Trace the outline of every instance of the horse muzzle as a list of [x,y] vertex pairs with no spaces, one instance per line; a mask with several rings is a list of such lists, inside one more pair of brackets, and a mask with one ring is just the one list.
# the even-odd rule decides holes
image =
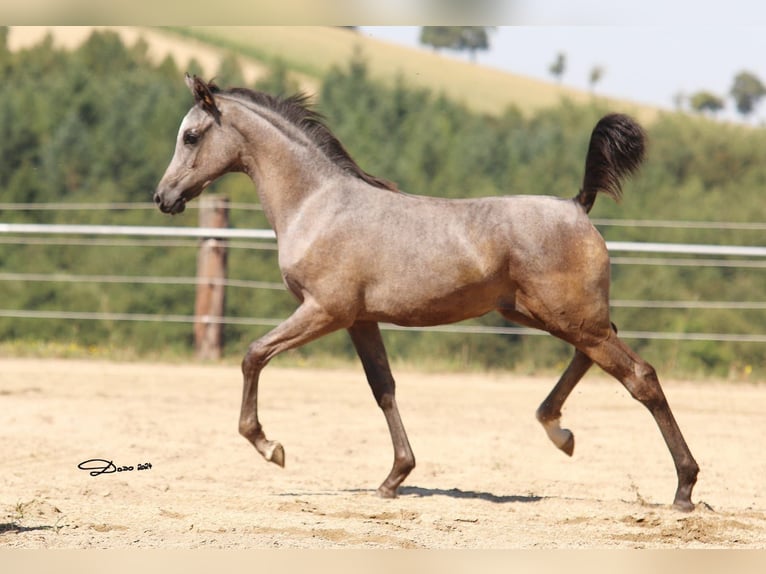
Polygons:
[[175,199],[165,197],[165,195],[160,191],[156,191],[153,197],[154,202],[158,207],[162,213],[174,215],[181,213],[185,210],[186,200],[183,194],[178,194]]
[[180,185],[170,186],[164,186],[161,181],[153,197],[154,202],[163,213],[174,215],[184,211],[187,203],[201,194],[204,189],[210,184],[212,180],[206,180],[201,183],[185,188],[179,192]]

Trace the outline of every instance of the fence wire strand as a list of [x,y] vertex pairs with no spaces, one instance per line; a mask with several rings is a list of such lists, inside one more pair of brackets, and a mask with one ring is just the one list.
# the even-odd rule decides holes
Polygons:
[[[32,224],[0,224],[0,244],[10,244],[109,247],[199,247],[204,238],[197,227],[160,228],[121,226],[79,226]],[[686,258],[656,256],[638,257],[612,256],[612,263],[616,265],[653,265],[672,266],[766,268],[766,261],[758,258],[766,256],[766,247],[717,246],[624,242],[606,242],[612,251],[640,251],[659,254],[668,253],[694,255]],[[231,279],[200,279],[196,277],[182,277],[45,273],[17,273],[0,271],[0,281],[124,284],[217,285],[239,288],[285,290],[283,283]],[[51,320],[135,321],[177,323],[194,323],[199,320],[227,325],[276,326],[282,319],[250,317],[196,317],[184,315],[0,309],[0,318]],[[688,309],[756,311],[766,310],[766,301],[681,301],[613,300],[611,306],[617,308]],[[765,334],[683,333],[640,331],[620,331],[621,337],[639,339],[760,343],[766,342]],[[381,329],[452,333],[518,335],[542,335],[541,331],[519,327],[462,324],[417,328],[381,324]],[[654,227],[678,227],[706,229],[764,230],[766,223],[694,222],[635,220],[594,220],[597,225],[616,225]],[[0,203],[0,211],[20,211],[156,209],[155,205],[148,203],[75,204],[16,204]],[[230,237],[219,241],[228,248],[277,250],[271,230],[222,230]],[[258,204],[230,204],[231,208],[261,210]],[[152,237],[153,232],[163,238]],[[99,237],[85,237],[92,233]]]

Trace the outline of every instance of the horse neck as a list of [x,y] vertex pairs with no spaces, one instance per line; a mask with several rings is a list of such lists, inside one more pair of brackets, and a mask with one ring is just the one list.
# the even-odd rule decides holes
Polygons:
[[235,112],[231,117],[232,123],[245,139],[245,147],[240,153],[241,168],[253,181],[265,213],[272,227],[278,234],[289,225],[291,219],[297,215],[303,202],[318,190],[335,171],[321,152],[293,126],[279,124],[265,112],[261,113],[249,105],[240,102],[238,106],[232,108]]

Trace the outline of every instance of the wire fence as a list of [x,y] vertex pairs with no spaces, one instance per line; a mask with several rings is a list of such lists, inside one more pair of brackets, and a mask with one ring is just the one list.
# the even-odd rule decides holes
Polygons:
[[[766,231],[766,222],[741,222],[674,220],[630,219],[594,218],[590,219],[596,226],[605,227],[626,227],[716,230],[720,231],[727,230]],[[23,212],[46,211],[50,212],[73,211],[104,211],[157,210],[156,205],[150,202],[77,203],[72,202],[52,203],[6,203],[0,202],[0,211],[17,212]],[[259,203],[229,202],[230,209],[240,211],[264,211]],[[199,209],[199,203],[187,203],[186,209]]]
[[[121,246],[167,247],[199,247],[200,238],[217,238],[228,248],[276,251],[275,233],[268,229],[250,229],[183,227],[17,223],[0,223],[0,244],[39,245],[72,245],[102,248]],[[766,269],[766,247],[698,244],[607,241],[613,265],[640,265],[690,267],[720,267],[750,269]],[[196,286],[201,281],[197,277],[66,273],[56,272],[43,273],[4,269],[0,261],[0,282],[40,283],[147,284]],[[87,310],[48,311],[32,309],[0,309],[0,317],[47,320],[136,321],[170,323],[193,323],[201,318],[190,315],[131,313],[106,313]],[[633,300],[611,300],[611,307],[669,310],[723,310],[753,312],[766,310],[766,301]],[[643,227],[754,231],[766,231],[766,223],[594,219],[594,224],[601,226]],[[0,203],[0,212],[153,210],[157,207],[148,202],[95,204],[71,203],[30,204],[26,203]],[[766,342],[766,334],[738,333],[699,333],[620,330],[621,337],[651,340]],[[540,335],[539,331],[518,327],[457,324],[406,330],[475,334]],[[213,281],[227,288],[247,289],[286,290],[282,283],[226,278]],[[282,319],[266,317],[204,317],[205,321],[227,325],[277,325]],[[259,204],[229,203],[231,209],[258,211],[262,209]],[[394,325],[381,325],[382,329],[393,330],[405,329]],[[641,256],[613,255],[627,253]]]

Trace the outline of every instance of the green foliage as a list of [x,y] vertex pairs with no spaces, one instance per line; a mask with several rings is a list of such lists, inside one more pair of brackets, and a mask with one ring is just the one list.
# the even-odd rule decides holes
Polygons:
[[[192,100],[172,59],[152,65],[143,42],[126,48],[114,34],[101,32],[70,54],[55,48],[49,38],[37,46],[14,54],[6,51],[0,34],[0,65],[5,71],[0,95],[0,203],[147,202],[171,155],[178,127]],[[598,118],[609,111],[596,101],[584,107],[567,101],[528,116],[511,106],[500,116],[479,115],[445,96],[410,86],[402,75],[390,88],[372,81],[363,53],[357,52],[345,66],[332,68],[322,82],[316,105],[340,140],[364,169],[397,182],[403,191],[443,197],[463,197],[523,193],[573,197],[580,186],[588,140]],[[648,158],[640,174],[627,184],[622,204],[599,198],[591,215],[596,221],[609,218],[708,221],[765,222],[766,204],[759,196],[766,185],[766,131],[667,113],[649,127]],[[548,336],[438,334],[433,332],[389,331],[383,333],[392,359],[426,367],[438,364],[455,368],[513,368],[532,371],[562,369],[571,353],[568,346]],[[190,277],[196,273],[196,247],[117,246],[109,248],[62,243],[54,246],[0,243],[0,272]],[[177,356],[192,352],[191,324],[170,322],[0,319],[0,346],[17,349],[19,341],[70,349],[127,349],[142,356]],[[1,281],[3,309],[51,310],[178,315],[193,314],[194,287],[183,285]],[[766,301],[764,268],[654,265],[614,263],[612,300]],[[766,354],[763,344],[636,340],[628,341],[662,372],[723,376],[763,376]],[[653,309],[640,306],[615,306],[613,318],[621,331],[651,331],[765,334],[765,312],[714,309]],[[193,210],[172,219],[155,210],[0,212],[0,221],[161,225],[196,225]],[[600,226],[606,239],[746,245],[763,245],[762,233],[735,229]],[[227,316],[283,319],[296,307],[293,298],[283,289],[228,288]],[[275,250],[230,249],[229,266],[231,279],[280,283]],[[288,355],[296,360],[323,355],[351,359],[354,353],[345,333],[337,333]],[[223,193],[234,202],[255,203],[256,195],[249,179],[239,173],[223,177],[209,192]],[[267,331],[268,326],[226,326],[227,355],[238,358],[251,340]],[[258,87],[278,94],[295,90],[286,64],[276,61]],[[241,82],[242,74],[233,55],[222,62],[216,79],[221,86]],[[266,227],[262,212],[234,209],[231,218],[234,227]],[[470,323],[493,326],[510,326],[498,316],[492,314]],[[187,71],[199,74],[199,65],[192,61]]]
[[601,81],[604,75],[604,68],[600,66],[594,66],[590,71],[588,78],[589,83],[591,90],[594,90],[596,85]]
[[758,77],[748,71],[743,71],[736,75],[730,90],[730,94],[734,100],[737,110],[745,117],[753,113],[760,101],[766,93],[766,88]]
[[445,48],[461,51],[462,50],[468,50],[474,57],[476,50],[489,50],[489,45],[488,28],[480,26],[425,26],[421,28],[420,41],[421,44],[431,46],[436,49]]
[[245,85],[245,82],[239,62],[236,56],[232,52],[227,52],[220,64],[215,79],[216,83],[225,86],[241,86]]
[[298,83],[294,79],[290,77],[289,68],[283,59],[277,59],[266,76],[256,81],[254,88],[262,91],[277,95],[285,95],[292,94],[298,91]]
[[724,108],[724,100],[718,96],[708,91],[700,91],[691,95],[689,102],[692,110],[699,112],[708,112],[714,114]]
[[560,83],[566,70],[567,63],[566,54],[560,51],[557,55],[555,60],[549,66],[549,71],[554,77]]

